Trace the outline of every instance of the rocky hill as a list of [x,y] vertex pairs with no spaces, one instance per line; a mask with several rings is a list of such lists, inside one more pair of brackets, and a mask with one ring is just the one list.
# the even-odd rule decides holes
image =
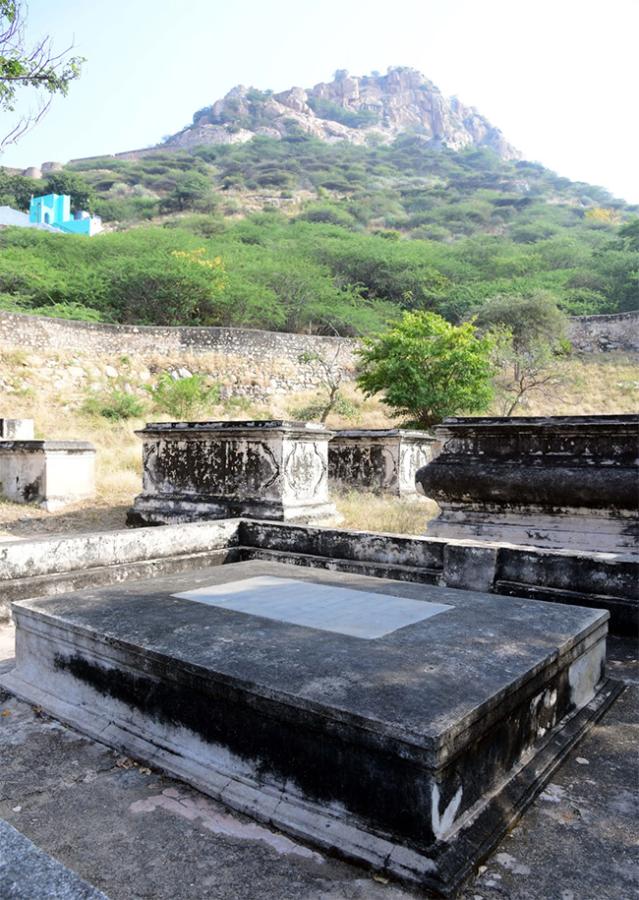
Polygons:
[[473,108],[464,106],[455,98],[446,98],[435,85],[415,69],[396,66],[383,75],[375,73],[361,77],[351,76],[344,70],[337,71],[332,82],[320,83],[309,89],[294,87],[280,93],[237,85],[223,98],[195,113],[192,124],[166,140],[165,148],[190,149],[202,145],[243,143],[258,135],[280,138],[302,132],[328,142],[344,141],[355,144],[393,141],[399,134],[410,133],[422,136],[431,146],[459,150],[471,146],[491,148],[503,159],[517,159],[521,155],[505,139],[503,135]]

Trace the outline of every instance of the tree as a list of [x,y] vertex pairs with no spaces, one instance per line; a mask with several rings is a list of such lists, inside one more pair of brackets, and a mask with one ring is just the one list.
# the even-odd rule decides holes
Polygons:
[[633,217],[619,229],[618,234],[619,239],[618,244],[621,249],[632,251],[639,252],[639,217]]
[[177,175],[173,191],[163,200],[162,205],[163,210],[168,212],[175,211],[196,210],[204,212],[212,212],[216,204],[216,199],[213,193],[211,183],[205,175],[197,172],[185,172]]
[[467,322],[455,327],[436,314],[427,312],[406,312],[398,323],[387,332],[364,341],[359,353],[361,364],[357,383],[367,397],[382,392],[384,402],[403,418],[406,427],[429,428],[448,416],[463,412],[481,412],[487,408],[492,398],[491,378],[493,369],[490,359],[494,341],[490,335],[478,336],[474,324]]
[[546,291],[539,290],[527,296],[506,295],[498,296],[487,302],[475,318],[476,324],[484,330],[491,330],[495,339],[494,361],[497,367],[496,385],[502,401],[502,413],[509,417],[531,392],[540,392],[555,386],[563,379],[555,364],[559,356],[567,351],[570,346],[566,336],[568,319],[558,308],[553,295]]
[[317,401],[303,408],[304,418],[318,419],[322,424],[327,421],[328,417],[340,404],[345,402],[340,390],[341,385],[345,375],[345,370],[339,361],[343,345],[338,345],[334,354],[327,355],[314,351],[306,351],[298,356],[298,361],[302,364],[314,363],[319,370],[319,382],[323,391]]
[[48,175],[42,193],[48,193],[61,195],[65,194],[70,195],[71,205],[74,211],[85,210],[92,212],[96,198],[93,188],[78,174],[71,172],[56,172]]
[[70,83],[79,76],[84,58],[70,55],[71,46],[59,53],[54,51],[50,37],[45,35],[30,47],[26,44],[25,29],[25,6],[22,0],[0,0],[0,111],[14,113],[22,89],[32,89],[38,100],[36,107],[20,116],[7,134],[0,139],[0,151],[8,145],[16,142],[42,118],[49,108],[55,94],[66,96]]

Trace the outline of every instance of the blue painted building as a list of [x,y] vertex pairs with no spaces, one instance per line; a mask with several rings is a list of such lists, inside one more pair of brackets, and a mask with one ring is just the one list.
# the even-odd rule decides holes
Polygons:
[[101,219],[85,211],[71,213],[70,195],[50,194],[31,198],[29,216],[30,223],[52,226],[66,233],[84,234],[90,236],[99,233],[102,229]]

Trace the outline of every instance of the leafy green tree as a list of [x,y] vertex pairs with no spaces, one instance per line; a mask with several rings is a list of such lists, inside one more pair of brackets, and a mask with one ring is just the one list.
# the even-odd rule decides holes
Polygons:
[[71,206],[74,211],[86,210],[92,212],[95,206],[96,196],[94,189],[82,176],[75,173],[62,171],[52,173],[48,175],[43,188],[39,192],[63,195],[68,194],[71,200]]
[[66,95],[71,82],[79,76],[83,58],[69,55],[71,47],[60,53],[55,51],[48,36],[41,37],[31,48],[26,44],[24,34],[26,6],[21,0],[0,0],[0,111],[14,113],[22,89],[29,89],[37,94],[39,102],[36,110],[20,116],[6,135],[0,139],[0,150],[15,142],[39,121],[49,108],[55,94]]
[[112,259],[101,267],[100,275],[107,287],[106,303],[109,314],[114,320],[130,323],[172,325],[218,325],[223,314],[226,279],[224,267],[220,258],[208,259],[203,248],[192,250],[168,250],[164,247],[145,247],[143,240],[137,245],[146,250],[143,254]]
[[524,350],[532,344],[541,341],[547,343],[554,349],[559,349],[565,343],[568,323],[567,316],[558,309],[555,295],[547,291],[539,290],[523,296],[513,295],[499,295],[488,300],[474,318],[475,324],[484,330],[494,327],[506,327],[512,335],[513,343],[516,350]]
[[639,217],[635,216],[619,228],[618,235],[622,249],[626,249],[632,251],[639,252]]
[[163,210],[168,212],[175,211],[195,210],[202,212],[212,212],[217,205],[210,180],[204,174],[197,172],[185,172],[179,174],[176,179],[174,188],[162,203]]
[[9,175],[4,169],[0,169],[0,205],[8,205],[23,211],[29,210],[31,196],[42,191],[42,183],[38,180],[18,175]]
[[494,343],[490,336],[479,337],[473,324],[468,322],[455,327],[436,314],[425,312],[406,312],[398,323],[386,333],[364,341],[359,353],[361,362],[357,383],[367,397],[381,392],[383,401],[403,420],[406,427],[429,428],[447,416],[465,412],[481,412],[487,408],[493,396],[491,380],[493,369],[490,358]]

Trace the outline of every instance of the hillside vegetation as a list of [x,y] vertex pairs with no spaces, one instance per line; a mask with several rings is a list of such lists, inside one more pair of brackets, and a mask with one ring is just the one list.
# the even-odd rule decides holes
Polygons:
[[105,158],[77,162],[43,182],[0,174],[0,203],[26,208],[30,194],[51,190],[70,193],[76,206],[91,206],[115,231],[92,239],[11,229],[0,232],[0,304],[3,308],[99,321],[150,324],[228,325],[323,333],[365,334],[378,329],[405,309],[431,309],[456,322],[470,315],[496,294],[526,296],[540,290],[550,292],[560,307],[571,315],[625,311],[639,306],[639,229],[636,210],[597,187],[569,181],[534,163],[501,159],[488,149],[435,149],[416,135],[401,135],[391,144],[327,143],[300,132],[278,139],[260,136],[244,144],[204,146],[191,151],[160,151],[136,160]]

